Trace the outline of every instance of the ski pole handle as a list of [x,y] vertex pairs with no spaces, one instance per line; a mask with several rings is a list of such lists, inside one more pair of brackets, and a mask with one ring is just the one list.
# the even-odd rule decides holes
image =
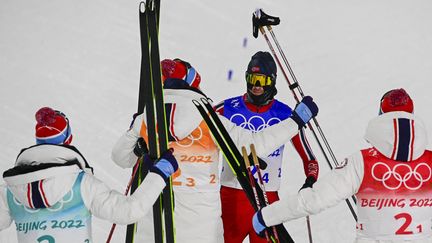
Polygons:
[[280,23],[280,19],[281,18],[268,15],[261,9],[257,9],[253,14],[252,18],[253,26],[253,35],[256,39],[258,36],[258,29],[260,29],[264,26],[278,25]]

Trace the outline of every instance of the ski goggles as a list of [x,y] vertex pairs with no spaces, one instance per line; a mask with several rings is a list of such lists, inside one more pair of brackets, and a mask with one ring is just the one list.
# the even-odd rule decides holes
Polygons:
[[269,76],[264,75],[262,74],[253,73],[249,74],[246,74],[246,82],[254,86],[261,86],[261,87],[270,85],[273,83],[273,79]]
[[66,120],[67,126],[66,130],[63,133],[62,131],[62,135],[64,136],[63,142],[61,143],[64,143],[70,138],[71,134],[71,129],[70,125],[69,120],[66,115],[62,112],[57,110],[55,110],[55,113],[60,116],[61,116]]
[[190,63],[182,60],[178,58],[175,58],[174,61],[182,63],[186,68],[186,74],[184,79],[189,85],[189,86],[198,88],[201,80],[199,73],[196,71],[194,67],[192,67]]

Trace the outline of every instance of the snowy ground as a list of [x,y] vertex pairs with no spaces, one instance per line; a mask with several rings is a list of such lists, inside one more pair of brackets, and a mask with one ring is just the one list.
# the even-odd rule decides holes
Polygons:
[[[429,109],[432,102],[430,93],[432,72],[432,34],[430,30],[432,2],[425,0],[367,0],[361,1],[345,0],[311,1],[278,0],[268,1],[260,0],[182,1],[162,0],[160,36],[161,58],[179,57],[190,61],[203,76],[202,89],[217,102],[225,98],[241,94],[245,91],[243,74],[251,55],[258,50],[269,50],[263,38],[253,39],[251,35],[251,14],[255,8],[262,7],[268,13],[282,17],[281,25],[274,29],[305,93],[312,95],[320,106],[319,121],[338,159],[342,159],[356,150],[368,146],[362,138],[367,122],[377,115],[379,98],[387,89],[404,87],[415,100],[415,111],[425,122],[431,135],[432,114]],[[74,136],[74,143],[94,166],[96,175],[117,190],[124,191],[130,172],[116,167],[110,159],[110,151],[115,141],[127,127],[136,108],[140,58],[138,23],[138,1],[118,1],[108,0],[78,1],[54,0],[40,1],[2,0],[0,4],[0,148],[0,172],[11,167],[20,149],[34,143],[34,112],[42,106],[50,106],[65,112],[71,120]],[[341,204],[311,218],[314,242],[353,242],[355,225],[346,205]],[[295,193],[304,180],[299,158],[288,147],[284,170],[283,192]],[[297,242],[307,242],[305,219],[287,223],[288,229]],[[93,230],[94,242],[104,242],[111,224],[94,218]],[[277,84],[279,93],[277,97],[291,105],[295,104],[280,72]],[[0,242],[16,242],[14,226],[0,233]],[[123,242],[125,228],[117,227],[113,242]],[[329,171],[317,148],[314,150],[320,159],[321,175]],[[230,69],[235,73],[230,82],[226,75]],[[247,47],[242,46],[247,37]]]

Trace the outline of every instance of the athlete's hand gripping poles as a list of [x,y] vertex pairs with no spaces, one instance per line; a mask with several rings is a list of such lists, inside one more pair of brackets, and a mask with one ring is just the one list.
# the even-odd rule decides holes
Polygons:
[[[262,35],[265,39],[278,65],[282,72],[284,77],[287,82],[295,100],[298,104],[300,100],[295,91],[296,89],[302,98],[305,96],[291,67],[277,39],[271,26],[274,25],[278,25],[280,22],[280,18],[271,16],[264,13],[262,9],[257,9],[253,14],[252,18],[253,26],[253,35],[256,39],[258,36],[258,29]],[[332,159],[334,165],[338,168],[339,164],[323,132],[316,118],[313,118],[313,122],[320,135],[321,138],[326,147],[326,148]],[[310,122],[306,123],[312,132],[319,146],[322,153],[325,158],[331,170],[333,167],[327,155],[315,130]],[[286,67],[282,66],[282,65],[273,47],[273,45],[268,37],[264,27],[265,27],[270,34],[283,60]],[[357,216],[349,199],[346,199],[346,202],[355,220],[357,221]],[[285,70],[287,68],[293,81],[292,83]],[[356,202],[355,196],[352,196],[353,203],[357,203]]]
[[[259,159],[256,152],[254,144],[251,144],[250,146],[250,150],[251,152],[253,165],[251,166],[255,167],[256,173],[257,171],[258,181],[258,185],[260,186],[261,190],[263,193],[264,202],[265,206],[268,206],[270,204],[267,196],[263,180],[262,179],[261,169],[259,165]],[[277,242],[279,242],[279,239],[278,234],[275,227],[274,226],[272,227],[273,233]],[[251,164],[248,162],[250,161],[245,160],[245,162],[247,161],[248,164]]]
[[[252,174],[252,170],[251,167],[247,153],[246,149],[243,145],[242,147],[242,153],[246,168],[247,168],[247,171],[250,185],[251,185],[253,192],[256,205],[258,210],[262,209],[261,208],[261,204],[256,190],[255,184],[255,180]],[[264,228],[260,233],[265,235],[267,242],[271,242],[269,235],[266,229]]]

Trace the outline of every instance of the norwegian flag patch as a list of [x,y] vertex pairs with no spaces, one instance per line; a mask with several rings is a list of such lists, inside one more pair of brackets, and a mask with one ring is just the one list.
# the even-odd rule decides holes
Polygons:
[[251,68],[251,71],[255,73],[256,72],[260,72],[260,70],[259,66],[255,66]]

